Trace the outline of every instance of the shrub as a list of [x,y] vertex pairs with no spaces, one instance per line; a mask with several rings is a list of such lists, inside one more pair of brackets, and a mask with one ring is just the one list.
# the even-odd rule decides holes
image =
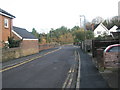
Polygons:
[[14,40],[14,37],[8,37],[8,39],[9,45],[8,43],[9,48],[19,47],[20,45],[21,40]]

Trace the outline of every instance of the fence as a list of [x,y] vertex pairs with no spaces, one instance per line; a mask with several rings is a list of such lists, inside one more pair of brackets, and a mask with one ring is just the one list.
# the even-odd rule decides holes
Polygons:
[[92,40],[84,40],[86,41],[82,41],[81,45],[81,49],[85,51],[85,52],[89,51],[89,53],[92,49]]
[[93,57],[96,57],[97,55],[97,49],[100,48],[104,49],[108,46],[114,44],[119,44],[120,42],[120,40],[116,39],[117,40],[92,40],[92,53]]

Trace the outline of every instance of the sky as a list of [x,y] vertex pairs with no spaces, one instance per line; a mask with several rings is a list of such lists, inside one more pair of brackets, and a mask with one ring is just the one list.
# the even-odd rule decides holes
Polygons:
[[114,16],[117,16],[118,14],[118,1],[120,1],[120,0],[0,0],[0,8],[10,13],[16,17],[17,18],[13,19],[13,25],[18,27],[25,28],[29,31],[31,32],[32,30],[32,28],[34,28],[40,33],[47,33],[52,28],[56,29],[62,26],[66,26],[67,28],[71,28],[75,26],[75,25],[80,26],[80,15],[85,15],[85,16],[88,21],[93,21],[91,20],[98,16],[99,16],[105,19],[108,19]]

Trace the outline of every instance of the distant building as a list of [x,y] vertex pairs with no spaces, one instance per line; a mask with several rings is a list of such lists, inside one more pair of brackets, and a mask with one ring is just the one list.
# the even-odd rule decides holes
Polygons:
[[95,28],[94,33],[94,37],[103,36],[104,34],[109,35],[109,30],[101,23]]
[[116,30],[116,32],[111,32],[114,39],[116,37],[119,38],[120,38],[120,28],[119,26]]
[[117,28],[119,28],[115,25],[109,30],[109,34],[110,36],[112,32],[117,32]]

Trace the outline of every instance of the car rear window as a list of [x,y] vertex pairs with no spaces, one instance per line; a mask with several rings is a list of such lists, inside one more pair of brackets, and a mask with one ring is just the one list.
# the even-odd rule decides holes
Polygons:
[[111,48],[107,51],[110,52],[120,52],[120,46],[115,46]]

